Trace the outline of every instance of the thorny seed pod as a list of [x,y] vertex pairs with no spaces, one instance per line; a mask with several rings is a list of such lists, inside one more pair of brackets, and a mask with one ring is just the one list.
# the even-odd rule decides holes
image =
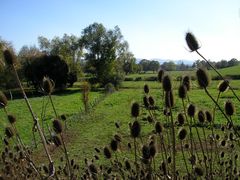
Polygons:
[[205,114],[201,109],[198,113],[198,119],[200,123],[204,123],[205,119]]
[[185,128],[181,128],[178,133],[178,137],[180,140],[184,140],[186,138],[187,134],[187,130]]
[[168,91],[167,93],[166,91],[165,102],[166,107],[171,108],[174,106],[174,99],[173,92],[172,91]]
[[10,114],[6,117],[8,117],[9,124],[10,123],[12,124],[16,122],[16,117],[14,115]]
[[122,139],[120,135],[116,134],[115,133],[114,138],[119,144],[121,142],[122,140]]
[[208,74],[206,70],[202,68],[199,68],[196,73],[197,78],[199,86],[202,88],[206,88],[208,87],[210,83],[210,79]]
[[180,126],[184,125],[185,121],[185,117],[183,113],[179,113],[177,117],[177,120]]
[[146,83],[144,86],[144,91],[147,95],[149,92],[149,87]]
[[14,135],[13,131],[11,127],[6,127],[5,130],[5,135],[9,138],[13,137]]
[[226,100],[225,107],[225,111],[228,116],[232,116],[234,114],[235,110],[235,108],[232,102],[233,101],[228,100],[227,102]]
[[117,151],[118,147],[118,141],[114,139],[112,139],[110,145],[110,146],[112,150],[113,151]]
[[134,121],[132,125],[131,126],[131,130],[130,128],[131,132],[131,136],[134,138],[137,138],[140,134],[141,128],[140,123],[138,121]]
[[162,69],[158,71],[158,81],[161,83],[164,76],[165,71]]
[[198,43],[195,37],[191,32],[187,32],[185,38],[186,41],[189,48],[192,52],[195,51],[196,51],[200,48]]
[[112,156],[110,151],[108,147],[104,147],[103,152],[106,159],[110,159]]
[[56,118],[53,122],[53,128],[54,130],[57,134],[62,133],[62,128],[63,130],[61,122],[57,119]]
[[172,159],[170,155],[167,159],[168,164],[170,164],[172,161]]
[[120,126],[118,122],[115,122],[115,126],[118,130],[120,127]]
[[100,150],[98,148],[94,148],[97,153],[100,153]]
[[182,83],[186,88],[188,92],[190,89],[191,82],[191,78],[188,76],[184,76],[182,82]]
[[225,81],[221,81],[218,86],[218,89],[220,92],[224,92],[228,89],[229,85],[229,81],[227,80],[223,80]]
[[136,102],[135,101],[132,105],[131,110],[131,115],[136,118],[137,117],[139,116],[140,108],[139,104]]
[[192,104],[189,105],[187,110],[188,116],[193,117],[194,117],[196,110],[196,106]]
[[208,122],[212,122],[213,119],[212,115],[209,111],[205,111],[206,119]]
[[53,142],[57,147],[62,145],[62,144],[61,140],[58,136],[54,135],[52,137]]
[[202,168],[200,167],[195,167],[194,169],[194,173],[198,176],[203,176],[204,174],[204,172]]
[[145,159],[149,159],[150,157],[150,150],[148,145],[143,145],[142,150],[142,157]]
[[64,121],[66,121],[66,119],[67,119],[65,114],[63,114],[59,117]]
[[16,64],[16,57],[14,56],[12,51],[7,49],[8,50],[3,51],[5,52],[3,53],[6,64],[10,66]]
[[53,92],[54,86],[54,82],[47,77],[44,77],[43,79],[43,83],[42,87],[44,92],[47,94],[51,94]]
[[129,161],[127,160],[125,160],[125,166],[126,170],[130,171],[131,169],[131,165]]
[[0,93],[0,108],[3,108],[7,106],[8,101],[5,95],[1,90]]
[[144,96],[143,99],[144,107],[147,108],[149,107],[149,100],[147,96]]
[[155,102],[153,97],[151,96],[149,96],[148,100],[150,105],[153,106],[154,106]]
[[163,77],[162,84],[164,91],[169,92],[167,91],[171,91],[172,87],[172,85],[171,80],[169,75],[166,75]]
[[89,170],[91,174],[97,174],[97,168],[94,164],[90,164],[89,166]]
[[155,156],[157,151],[156,144],[155,143],[151,143],[149,146],[150,157],[151,156],[153,159]]
[[156,133],[157,133],[159,134],[163,132],[163,127],[160,122],[156,122],[155,125],[155,129]]
[[184,99],[186,98],[187,94],[187,89],[185,85],[181,84],[179,87],[178,92],[179,98]]

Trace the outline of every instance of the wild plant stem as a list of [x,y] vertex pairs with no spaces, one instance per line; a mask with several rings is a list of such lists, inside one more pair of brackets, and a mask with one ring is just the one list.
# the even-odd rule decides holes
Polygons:
[[52,94],[49,94],[49,98],[53,109],[55,114],[56,119],[58,116],[54,105],[53,102],[51,95]]
[[[173,164],[173,178],[174,180],[177,179],[176,176],[176,140],[175,133],[174,124],[172,112],[172,107],[168,108],[170,109],[171,122],[172,136],[172,143],[173,147],[172,148]],[[169,103],[170,105],[170,102]]]
[[182,141],[181,142],[181,149],[183,157],[184,163],[186,168],[187,174],[189,177],[189,172],[186,160],[184,153]]
[[32,109],[30,102],[29,102],[25,92],[21,83],[17,72],[15,67],[13,66],[12,65],[14,72],[15,76],[18,84],[22,92],[24,99],[31,114],[34,122],[34,126],[36,126],[38,130],[43,146],[49,162],[51,164],[53,164],[53,162],[49,152],[48,151],[46,140],[44,136],[38,121],[38,119],[35,115]]
[[[232,122],[225,113],[222,109],[214,99],[205,87],[204,89],[206,93],[211,99],[215,104],[224,116],[228,122],[228,123],[232,123]],[[238,135],[239,138],[240,136],[240,135],[234,127],[233,125],[233,129],[236,135]]]
[[63,145],[65,156],[67,163],[69,171],[68,173],[69,177],[70,180],[72,175],[71,169],[70,162],[70,161],[68,157],[68,154],[64,139],[63,138],[62,133],[60,133],[60,136],[63,143]]
[[194,119],[195,127],[199,141],[202,153],[203,153],[203,158],[205,166],[206,171],[206,175],[208,175],[208,169],[206,161],[206,158],[203,146],[200,136],[198,129],[196,125],[195,119],[193,118]]
[[[219,75],[219,78],[220,76],[222,80],[226,80],[225,79],[216,69],[217,68],[213,68],[215,67],[210,64],[212,63],[208,63],[210,62],[197,50],[196,49],[196,53],[205,60],[210,67]],[[234,95],[238,100],[240,103],[240,99],[239,98],[233,89],[230,85],[231,84],[228,85],[230,89]]]

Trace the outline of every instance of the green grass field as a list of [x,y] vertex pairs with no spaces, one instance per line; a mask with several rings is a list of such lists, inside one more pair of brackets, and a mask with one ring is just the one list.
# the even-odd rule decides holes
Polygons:
[[[119,91],[108,95],[87,114],[80,114],[80,111],[83,107],[80,91],[74,91],[81,86],[79,82],[71,92],[54,95],[53,100],[59,115],[64,114],[68,117],[67,123],[69,128],[65,134],[65,138],[70,157],[83,167],[84,165],[84,158],[93,159],[95,154],[94,148],[98,148],[102,149],[104,146],[108,145],[115,134],[121,135],[122,139],[122,144],[121,151],[118,152],[118,158],[133,158],[132,150],[128,151],[126,144],[133,141],[130,136],[129,123],[135,121],[131,116],[131,105],[134,101],[139,102],[142,107],[142,101],[144,94],[143,88],[144,84],[148,84],[150,88],[150,95],[155,99],[155,104],[160,108],[154,112],[155,120],[159,121],[164,124],[170,123],[163,114],[162,87],[159,82],[153,81],[125,81]],[[14,114],[17,118],[16,125],[22,138],[26,144],[32,145],[32,119],[29,113],[26,105],[23,99],[17,99],[8,102],[7,112]],[[202,89],[199,89],[196,81],[192,81],[191,88],[188,94],[190,101],[196,105],[198,110],[213,110],[215,105]],[[47,99],[42,97],[29,98],[35,113],[41,120],[42,116],[42,110],[43,100],[47,105],[44,118],[51,127],[51,120],[54,119],[54,114],[51,106]],[[142,127],[141,136],[145,143],[149,135],[151,135],[154,128],[154,124],[149,123],[146,119],[149,112],[145,109],[141,107],[139,120]],[[185,72],[169,72],[172,76],[175,101],[175,105],[173,109],[173,113],[174,121],[176,121],[178,113],[183,111],[182,102],[178,97],[178,87],[180,82],[173,79]],[[223,109],[226,100],[231,99],[235,105],[240,104],[234,97],[230,90],[220,95],[219,104]],[[40,146],[33,155],[39,164],[46,162],[46,158]],[[211,86],[208,88],[213,98],[217,98],[218,93],[217,86],[220,81],[212,81]],[[53,157],[57,164],[61,164],[60,159],[62,152],[59,148],[51,151]],[[215,123],[219,125],[226,124],[226,121],[218,109],[216,113]],[[240,96],[240,80],[233,80],[229,83],[235,89],[238,96]],[[5,115],[2,110],[0,114],[2,118],[0,131],[3,132],[8,123]],[[180,151],[178,149],[177,156],[177,167],[182,171],[181,167],[184,166]],[[97,98],[103,96],[103,92],[90,92],[90,102]],[[231,118],[235,124],[240,124],[239,121],[240,112],[238,110],[238,106],[236,106],[236,115]],[[99,159],[96,164],[111,164],[101,154]],[[234,70],[228,70],[223,70],[226,74],[231,71],[235,74],[238,68],[234,68]],[[146,73],[144,77],[156,76],[156,74]],[[210,130],[206,129],[206,135],[211,134]],[[156,159],[157,163],[161,159],[159,154]],[[131,75],[128,77],[134,77],[143,76],[142,75]],[[119,130],[115,125],[116,121],[120,126]],[[219,128],[215,131],[223,135]],[[197,139],[196,133],[194,129],[194,138]],[[204,133],[201,130],[200,134],[202,138]],[[186,72],[188,74],[196,72]],[[178,131],[179,127],[177,127],[176,132]],[[176,142],[179,146],[179,141]],[[185,101],[186,105],[189,104]],[[168,141],[166,137],[165,141]]]

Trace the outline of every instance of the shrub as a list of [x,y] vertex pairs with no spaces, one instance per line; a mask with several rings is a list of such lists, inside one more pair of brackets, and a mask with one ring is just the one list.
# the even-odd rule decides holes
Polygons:
[[135,81],[142,81],[142,77],[137,77],[136,76]]

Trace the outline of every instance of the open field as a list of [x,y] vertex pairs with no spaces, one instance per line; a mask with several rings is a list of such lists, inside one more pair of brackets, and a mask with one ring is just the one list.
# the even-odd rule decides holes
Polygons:
[[[81,83],[77,83],[73,89],[67,93],[58,94],[53,96],[53,101],[59,115],[64,114],[68,117],[67,121],[68,129],[64,136],[69,154],[70,158],[80,165],[81,169],[79,170],[80,174],[84,172],[85,162],[85,158],[89,160],[93,159],[96,166],[105,165],[111,165],[110,161],[105,159],[102,152],[99,154],[93,149],[98,147],[101,151],[104,146],[108,145],[116,133],[123,138],[119,150],[116,154],[119,160],[132,159],[131,161],[133,164],[134,155],[133,148],[129,149],[127,145],[129,143],[133,144],[133,139],[130,135],[129,123],[133,123],[135,118],[131,117],[131,106],[134,101],[139,102],[140,106],[140,116],[137,118],[141,125],[141,136],[137,141],[139,150],[144,143],[149,142],[149,137],[153,135],[154,123],[147,122],[147,117],[152,113],[154,120],[166,125],[164,132],[165,132],[164,142],[168,145],[171,141],[170,129],[169,127],[170,121],[163,113],[164,107],[162,93],[162,86],[159,82],[153,81],[124,81],[120,90],[106,96],[87,114],[79,112],[83,107],[80,91],[77,90]],[[14,114],[17,118],[16,125],[24,142],[32,147],[32,120],[23,99],[10,100],[7,109],[8,112]],[[188,93],[189,101],[197,106],[197,110],[213,110],[215,106],[209,97],[205,93],[203,89],[199,89],[196,81],[192,81],[191,89]],[[173,74],[173,91],[175,99],[175,105],[172,109],[174,123],[177,119],[177,114],[183,111],[182,101],[178,96],[178,88],[180,81],[175,80],[175,76],[179,76],[179,72],[171,72],[168,74]],[[143,99],[144,95],[143,86],[147,83],[150,89],[149,95],[154,98],[157,109],[150,112],[144,108]],[[216,111],[214,133],[219,133],[221,141],[229,132],[221,131],[222,124],[226,125],[226,120],[217,108]],[[182,173],[186,173],[184,162],[181,155],[180,142],[177,138],[176,143],[177,150],[176,155],[177,169]],[[29,98],[33,108],[38,117],[42,117],[42,111],[43,97]],[[228,90],[220,95],[219,104],[223,110],[226,100],[231,99],[235,105],[240,104],[234,97],[231,91]],[[44,101],[47,105],[44,118],[48,123],[51,127],[51,120],[55,117],[51,106],[49,102],[47,104],[47,97]],[[39,164],[47,162],[46,157],[40,145],[33,155],[36,160]],[[65,165],[59,160],[63,155],[61,148],[52,148],[51,153],[57,165]],[[217,85],[221,81],[212,81],[211,85],[208,89],[213,98],[216,99],[218,95]],[[238,96],[240,96],[240,80],[233,80],[229,83],[235,89]],[[231,118],[235,125],[240,125],[239,120],[240,112],[236,105],[236,114]],[[90,102],[97,98],[104,96],[103,92],[90,92]],[[1,111],[2,122],[1,131],[8,124],[3,111]],[[156,163],[158,167],[162,159],[162,152],[159,151],[155,158]],[[205,137],[201,126],[198,127],[200,136],[203,142]],[[206,136],[211,135],[210,125],[206,123]],[[198,141],[197,132],[193,127],[193,141]],[[197,152],[200,159],[202,158],[200,144],[197,144]],[[176,125],[175,131],[176,135],[181,127]],[[225,151],[229,153],[229,148],[220,147]],[[205,146],[205,151],[210,148],[209,144]],[[190,143],[189,138],[183,143]],[[185,155],[189,157],[189,154],[186,149]],[[235,148],[233,153],[237,152],[238,148]],[[185,99],[186,107],[189,103]],[[120,128],[115,127],[117,122]],[[170,148],[167,153],[170,157]],[[139,75],[131,75],[136,78]],[[96,160],[96,155],[100,159]],[[159,138],[158,144],[161,142]],[[226,155],[226,159],[230,157]],[[139,156],[142,153],[138,152]],[[153,76],[157,74],[150,74]]]

